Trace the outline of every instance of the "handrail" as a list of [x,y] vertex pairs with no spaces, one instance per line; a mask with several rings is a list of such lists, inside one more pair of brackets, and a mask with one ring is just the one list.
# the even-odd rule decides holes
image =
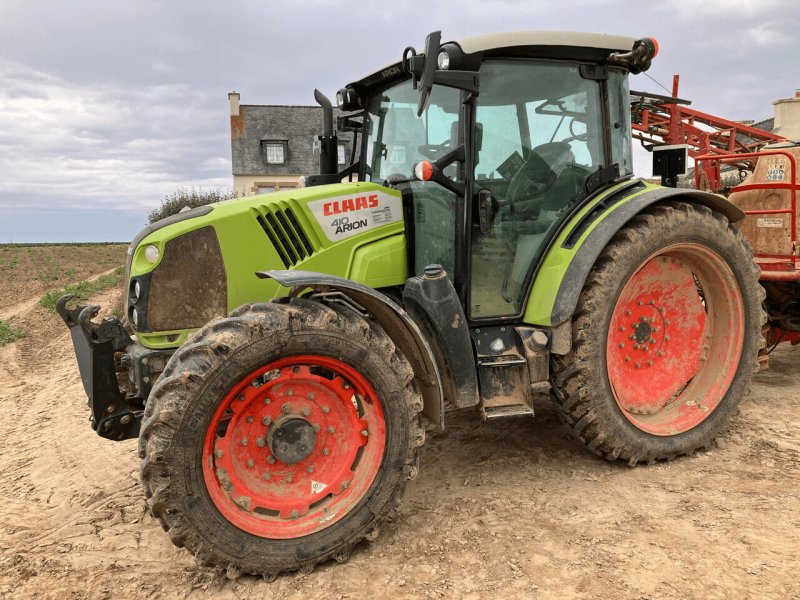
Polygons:
[[719,181],[720,171],[720,164],[724,162],[741,162],[742,159],[753,158],[759,159],[770,155],[783,155],[789,160],[791,179],[788,183],[767,182],[752,184],[741,184],[733,188],[732,192],[746,191],[760,189],[788,189],[790,193],[790,207],[783,209],[764,209],[742,210],[747,215],[785,214],[789,213],[791,217],[791,238],[793,254],[783,256],[793,256],[796,251],[797,231],[797,191],[799,186],[797,180],[797,163],[795,157],[786,150],[770,149],[759,152],[724,155],[706,154],[695,158],[695,166],[696,188],[699,183],[700,163],[705,160],[710,161]]

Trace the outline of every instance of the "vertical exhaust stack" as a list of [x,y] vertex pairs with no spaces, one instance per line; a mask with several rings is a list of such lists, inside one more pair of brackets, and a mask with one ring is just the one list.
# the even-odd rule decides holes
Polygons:
[[314,91],[314,97],[317,102],[323,109],[323,133],[317,138],[321,141],[320,150],[320,175],[332,175],[337,173],[338,146],[336,133],[333,127],[333,111],[331,103],[327,97],[316,88]]

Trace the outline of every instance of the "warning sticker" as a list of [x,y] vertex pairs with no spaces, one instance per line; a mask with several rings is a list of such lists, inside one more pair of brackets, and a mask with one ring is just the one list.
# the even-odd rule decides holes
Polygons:
[[321,492],[328,487],[327,484],[326,484],[312,480],[311,483],[311,490],[312,494],[316,494],[320,492]]
[[762,217],[757,219],[757,227],[762,228],[783,228],[783,219],[775,217]]
[[390,223],[402,220],[402,206],[400,197],[377,191],[372,191],[361,194],[343,195],[311,202],[307,205],[330,241],[338,241]]
[[783,181],[785,178],[786,167],[785,169],[785,163],[780,162],[776,163],[768,164],[767,175],[767,181]]

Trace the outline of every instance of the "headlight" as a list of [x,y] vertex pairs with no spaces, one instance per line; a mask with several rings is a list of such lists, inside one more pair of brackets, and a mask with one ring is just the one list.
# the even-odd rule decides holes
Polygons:
[[145,248],[144,255],[147,261],[153,264],[158,260],[159,256],[159,250],[156,245],[150,244]]
[[132,322],[135,327],[138,327],[139,319],[138,313],[135,307],[131,312],[131,318]]
[[344,105],[345,100],[343,91],[339,90],[336,94],[336,98],[337,106],[341,109]]
[[439,70],[445,70],[449,69],[450,63],[450,57],[447,51],[440,51],[437,58],[437,65]]
[[137,280],[134,285],[134,295],[136,300],[139,300],[141,293],[141,287],[139,281]]

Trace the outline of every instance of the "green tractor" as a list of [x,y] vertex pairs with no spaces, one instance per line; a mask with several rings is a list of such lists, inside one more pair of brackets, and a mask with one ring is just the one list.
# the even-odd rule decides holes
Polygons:
[[[596,455],[633,464],[671,459],[707,446],[730,418],[747,389],[761,343],[763,293],[749,247],[733,226],[744,214],[722,197],[705,192],[663,188],[632,177],[628,74],[646,70],[658,50],[654,40],[584,33],[530,32],[490,35],[442,44],[437,31],[428,37],[423,54],[407,47],[402,60],[343,88],[336,96],[343,113],[334,129],[331,104],[317,92],[325,116],[319,175],[308,176],[306,188],[246,198],[190,210],[150,225],[134,239],[128,255],[127,319],[94,322],[99,306],[68,306],[69,296],[60,299],[58,310],[70,329],[96,432],[112,441],[139,437],[141,476],[149,510],[171,537],[205,563],[269,578],[332,559],[342,562],[362,539],[375,539],[382,524],[396,516],[407,481],[415,477],[426,430],[443,430],[446,409],[473,409],[483,420],[532,414],[538,397],[550,394],[572,434]],[[336,129],[353,132],[358,150],[352,164],[336,173]]]

